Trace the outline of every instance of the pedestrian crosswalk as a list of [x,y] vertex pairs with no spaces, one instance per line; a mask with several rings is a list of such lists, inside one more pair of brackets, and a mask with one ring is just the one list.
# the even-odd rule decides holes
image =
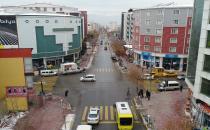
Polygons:
[[[100,109],[100,121],[103,122],[107,123],[107,122],[111,123],[115,123],[116,119],[115,113],[116,115],[116,109],[112,106],[85,106],[82,112],[81,122],[84,124],[85,123],[86,123],[89,110],[92,107],[96,107]],[[137,122],[138,120],[138,118],[133,106],[131,106],[131,110],[133,114],[134,120],[135,121]]]
[[93,71],[98,72],[114,72],[114,69],[110,68],[97,68]]

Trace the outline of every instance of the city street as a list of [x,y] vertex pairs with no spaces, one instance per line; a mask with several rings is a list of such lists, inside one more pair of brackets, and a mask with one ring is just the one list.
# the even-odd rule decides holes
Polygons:
[[[133,97],[136,93],[136,89],[135,85],[128,81],[125,75],[121,73],[116,64],[110,58],[111,54],[109,50],[104,50],[104,43],[103,45],[99,45],[98,50],[96,53],[90,69],[85,72],[88,74],[96,74],[96,82],[80,82],[79,78],[86,73],[75,74],[60,76],[55,88],[54,93],[60,95],[64,96],[65,90],[69,90],[69,93],[67,99],[70,103],[72,107],[75,111],[76,115],[75,125],[74,125],[73,129],[76,129],[76,126],[82,124],[86,124],[86,120],[88,112],[90,106],[96,106],[100,107],[100,121],[99,125],[94,128],[97,130],[117,130],[117,125],[115,122],[115,110],[113,107],[113,103],[120,101],[127,101],[130,103],[132,111],[134,115],[134,130],[144,130],[145,128],[143,124],[139,120],[135,112],[134,107],[130,101],[130,100],[126,99],[126,92],[129,87]],[[100,40],[107,38],[102,36]]]

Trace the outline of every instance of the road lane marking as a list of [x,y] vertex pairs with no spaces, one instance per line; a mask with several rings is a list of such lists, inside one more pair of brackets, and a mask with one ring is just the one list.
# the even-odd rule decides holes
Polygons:
[[82,117],[82,121],[85,121],[86,120],[87,110],[88,112],[88,107],[86,106],[85,106]]
[[[114,121],[100,121],[99,124],[116,124],[118,122]],[[143,125],[145,125],[139,121],[134,121],[134,124]],[[87,125],[87,122],[83,121],[82,123],[81,121],[81,125]]]
[[103,106],[100,106],[100,120],[104,119],[103,118]]
[[114,110],[115,110],[112,105],[111,107],[110,105],[110,110],[111,120],[114,120]]
[[108,120],[108,106],[105,106],[105,120]]

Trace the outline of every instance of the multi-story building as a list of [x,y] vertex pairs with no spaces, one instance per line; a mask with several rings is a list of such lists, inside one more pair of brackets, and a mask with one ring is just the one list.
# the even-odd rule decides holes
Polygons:
[[132,35],[133,37],[132,42],[134,53],[134,62],[143,66],[148,66],[150,65],[158,67],[163,67],[166,69],[186,70],[187,60],[188,49],[190,37],[191,28],[192,8],[191,6],[177,6],[171,5],[169,6],[161,6],[150,8],[141,9],[133,10],[133,28]]
[[191,91],[191,112],[192,116],[196,123],[200,126],[206,126],[210,127],[210,1],[208,0],[195,0],[194,3],[194,10],[192,24],[192,28],[190,44],[188,63],[187,71],[187,75],[186,82],[189,87]]
[[40,12],[45,13],[53,13],[69,15],[77,16],[81,16],[82,17],[84,36],[84,38],[87,34],[87,23],[88,25],[87,18],[87,11],[79,11],[78,8],[71,7],[67,6],[55,5],[47,3],[35,3],[33,4],[22,5],[14,6],[1,6],[0,8],[3,9],[7,9],[20,10],[18,9],[23,10],[21,9],[27,10],[31,10]]
[[127,11],[129,12],[122,12],[121,19],[121,39],[127,44],[131,44],[132,37],[133,23],[134,19],[133,18],[133,10],[131,9],[129,10]]
[[27,92],[31,90],[33,87],[33,77],[32,56],[32,49],[28,48],[15,48],[13,49],[0,49],[0,77],[0,100],[5,102],[6,106],[6,108],[10,111],[14,111],[21,110],[19,111],[27,110],[28,108],[28,102],[27,100],[28,94]]
[[82,24],[80,16],[75,16],[60,14],[48,13],[26,12],[9,12],[8,10],[5,12],[0,12],[0,18],[1,22],[0,23],[1,28],[0,29],[0,34],[1,38],[0,39],[2,45],[3,43],[4,48],[33,48],[32,52],[32,56],[34,65],[42,66],[43,64],[45,67],[49,64],[54,65],[58,65],[62,62],[70,62],[74,61],[79,58],[79,54],[81,50],[82,36]]

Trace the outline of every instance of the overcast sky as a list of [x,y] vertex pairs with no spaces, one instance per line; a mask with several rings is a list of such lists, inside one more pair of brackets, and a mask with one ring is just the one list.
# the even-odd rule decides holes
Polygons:
[[120,24],[121,12],[125,12],[130,8],[140,8],[151,7],[161,3],[165,3],[174,2],[180,5],[193,5],[193,1],[195,0],[161,0],[32,0],[0,0],[0,5],[14,5],[29,4],[37,2],[38,3],[42,2],[47,3],[56,4],[74,7],[79,8],[79,10],[87,10],[88,12],[88,20],[91,22],[96,22],[104,25],[109,23],[111,21],[117,21],[119,25]]

